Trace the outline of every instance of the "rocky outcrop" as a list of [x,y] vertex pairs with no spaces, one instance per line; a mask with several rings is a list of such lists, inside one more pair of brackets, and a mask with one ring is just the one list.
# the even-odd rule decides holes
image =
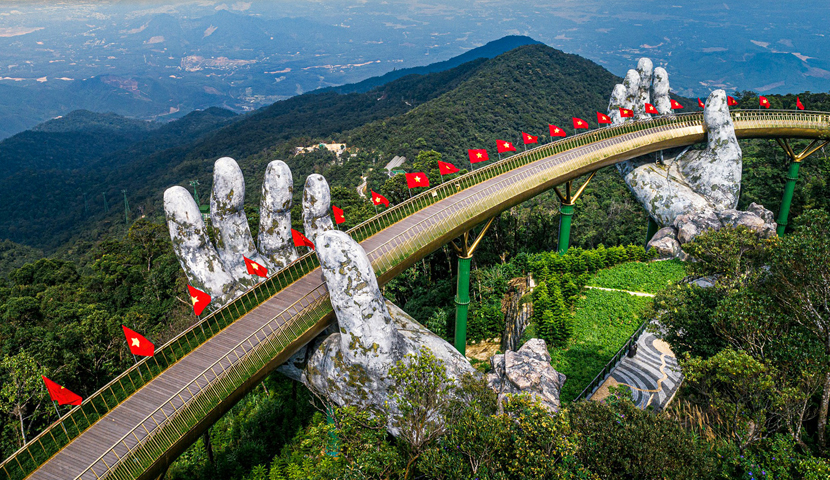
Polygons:
[[678,257],[682,252],[680,245],[677,239],[677,231],[672,227],[670,226],[659,229],[648,243],[646,249],[656,249],[658,259],[669,259]]
[[715,230],[719,230],[722,225],[714,212],[705,212],[696,214],[680,215],[676,218],[672,225],[677,232],[677,239],[681,245],[692,241],[699,235],[710,229]]
[[[325,339],[311,356],[303,373],[302,380],[309,388],[340,405],[356,405],[366,409],[385,408],[395,417],[397,407],[391,392],[392,382],[388,374],[389,369],[408,354],[416,354],[422,348],[427,348],[439,359],[443,361],[450,379],[474,372],[469,362],[448,343],[420,325],[400,309],[384,300],[380,292],[374,272],[364,250],[345,233],[333,230],[320,233],[317,238],[316,249],[337,319],[338,331]],[[390,419],[389,430],[394,434],[398,434]]]
[[305,236],[316,245],[316,237],[320,234],[334,228],[330,215],[330,206],[331,198],[329,186],[323,175],[313,174],[307,177],[303,194],[303,221]]
[[262,255],[268,259],[274,269],[273,273],[283,268],[298,258],[291,232],[291,210],[293,202],[293,177],[289,168],[284,162],[277,160],[269,163],[267,167],[262,187],[258,241],[258,248]]
[[511,280],[508,284],[508,289],[502,300],[502,308],[504,312],[505,326],[501,341],[501,349],[504,351],[515,350],[519,347],[522,336],[529,322],[530,318],[528,305],[522,305],[522,297],[527,293],[529,286],[529,277],[519,277]]
[[741,211],[734,209],[725,210],[718,212],[718,218],[723,225],[734,227],[743,226],[755,231],[765,238],[770,238],[776,235],[777,224],[772,220],[773,216],[772,212],[757,204],[752,203],[746,211]]
[[527,342],[517,351],[507,351],[503,354],[495,355],[491,360],[492,370],[488,373],[486,378],[488,386],[497,392],[500,409],[507,395],[526,394],[540,401],[542,405],[555,412],[560,409],[560,391],[566,380],[566,376],[556,371],[550,364],[551,359],[544,340],[538,339],[532,339]]

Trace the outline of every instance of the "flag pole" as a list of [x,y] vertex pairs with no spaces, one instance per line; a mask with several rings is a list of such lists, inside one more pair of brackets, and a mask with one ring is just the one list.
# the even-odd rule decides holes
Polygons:
[[[61,422],[61,426],[63,430],[67,436],[68,438],[68,432],[67,432],[65,427],[61,421],[62,416],[61,416],[57,407],[57,405],[53,399],[52,401],[53,405],[56,411],[56,413],[58,417],[58,422]],[[50,401],[51,399],[51,393],[50,395]]]

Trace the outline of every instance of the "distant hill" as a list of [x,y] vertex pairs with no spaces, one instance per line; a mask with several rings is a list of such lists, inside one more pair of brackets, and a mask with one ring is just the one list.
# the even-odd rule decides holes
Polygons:
[[64,116],[53,119],[38,125],[30,130],[36,132],[69,132],[100,131],[123,132],[130,133],[149,132],[159,127],[163,124],[128,118],[112,113],[98,113],[85,110],[75,110]]
[[323,89],[322,91],[334,91],[341,94],[366,92],[376,87],[411,74],[425,75],[425,74],[443,71],[450,69],[470,61],[482,58],[493,58],[521,46],[542,43],[526,36],[506,36],[488,43],[445,61],[422,66],[395,70],[384,75],[367,79],[361,82]]
[[[207,110],[153,130],[150,136],[119,151],[104,156],[75,172],[25,170],[0,184],[0,237],[52,251],[71,240],[99,238],[102,232],[124,226],[124,204],[112,209],[114,202],[122,202],[121,190],[127,190],[132,219],[139,215],[162,216],[161,200],[164,189],[176,183],[188,187],[191,180],[198,180],[203,201],[207,198],[212,178],[212,163],[221,156],[236,157],[246,175],[248,204],[256,205],[265,164],[278,157],[290,164],[295,180],[295,195],[300,195],[304,178],[312,172],[326,175],[333,187],[342,186],[352,192],[368,170],[400,153],[412,159],[420,149],[434,148],[462,167],[465,148],[492,148],[497,138],[515,140],[521,130],[543,135],[549,122],[566,127],[572,115],[592,116],[606,108],[610,90],[620,79],[589,60],[539,44],[522,46],[491,59],[480,58],[437,73],[407,75],[364,93],[340,94],[334,91],[301,95],[238,118],[217,118]],[[359,156],[341,158],[339,162],[327,154],[293,156],[295,146],[313,144],[322,141],[344,141],[361,152]],[[198,115],[210,117],[205,129],[188,130],[185,120],[199,124]],[[110,212],[103,211],[103,192],[108,195]],[[85,212],[85,194],[89,206]]]

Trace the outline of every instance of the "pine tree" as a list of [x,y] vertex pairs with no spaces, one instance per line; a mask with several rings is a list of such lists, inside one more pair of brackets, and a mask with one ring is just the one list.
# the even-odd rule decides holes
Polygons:
[[572,328],[570,314],[564,303],[561,291],[558,286],[553,286],[548,289],[549,305],[549,315],[543,315],[543,321],[544,325],[542,329],[543,338],[549,345],[564,346],[571,335]]
[[543,315],[545,311],[549,310],[550,306],[550,300],[546,283],[542,282],[534,288],[532,296],[533,304],[533,310],[531,320],[541,329],[543,322]]

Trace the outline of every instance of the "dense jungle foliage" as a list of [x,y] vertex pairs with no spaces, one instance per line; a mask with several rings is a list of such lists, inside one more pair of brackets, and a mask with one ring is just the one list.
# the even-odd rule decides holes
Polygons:
[[[604,110],[616,77],[591,62],[541,46],[526,46],[491,60],[478,60],[444,72],[403,78],[367,93],[303,95],[239,119],[215,108],[146,132],[86,119],[112,136],[112,143],[65,144],[82,120],[37,135],[57,134],[46,142],[35,136],[17,138],[19,149],[58,145],[73,163],[41,171],[28,166],[2,181],[0,238],[0,254],[0,384],[29,386],[23,393],[10,389],[0,391],[0,455],[5,457],[55,419],[41,383],[28,381],[42,373],[83,396],[93,392],[133,362],[119,329],[123,323],[160,344],[195,321],[184,295],[186,281],[174,256],[159,206],[164,187],[198,180],[202,205],[209,199],[213,161],[223,155],[235,156],[246,175],[249,219],[254,235],[258,224],[257,204],[265,165],[276,158],[286,159],[295,175],[294,227],[300,228],[299,200],[305,175],[322,172],[332,186],[333,204],[345,209],[348,229],[376,212],[355,188],[363,182],[395,203],[409,196],[402,176],[389,178],[382,167],[395,155],[407,155],[406,171],[426,171],[433,184],[440,181],[436,160],[451,161],[466,172],[465,148],[492,146],[496,138],[514,140],[519,130],[542,134],[549,122],[566,127],[570,117]],[[684,286],[661,294],[658,301],[674,352],[687,355],[688,383],[674,410],[658,414],[636,410],[621,392],[605,405],[579,402],[553,417],[522,398],[498,411],[486,390],[471,381],[463,386],[467,409],[446,400],[450,429],[419,451],[384,434],[382,412],[373,418],[347,408],[336,411],[332,426],[316,411],[306,390],[274,375],[213,427],[209,449],[201,439],[170,472],[170,478],[475,478],[542,478],[532,472],[552,471],[578,478],[825,478],[827,365],[818,326],[806,307],[815,297],[785,300],[784,291],[816,291],[810,279],[828,265],[826,219],[817,209],[830,210],[830,163],[822,150],[802,164],[790,218],[804,217],[795,234],[780,241],[761,241],[744,232],[725,232],[698,240],[696,274],[719,275],[717,287],[707,290]],[[498,338],[504,325],[500,302],[510,279],[529,272],[544,282],[549,299],[534,323],[554,346],[572,340],[581,323],[576,302],[593,298],[579,293],[594,271],[644,255],[641,246],[646,232],[646,216],[613,167],[600,170],[580,198],[573,220],[570,255],[556,256],[559,200],[549,191],[500,214],[473,259],[470,339]],[[455,254],[445,246],[386,285],[383,293],[432,330],[451,338],[451,303],[455,292]],[[788,161],[773,140],[740,141],[745,157],[740,209],[755,201],[777,213]],[[324,150],[294,156],[294,146],[346,141],[353,149],[339,158]],[[800,94],[810,110],[830,110],[828,94]],[[774,107],[791,108],[796,96],[768,96]],[[758,106],[754,92],[735,94],[744,109]],[[339,440],[340,456],[327,455],[333,430]],[[422,364],[440,380],[440,368],[419,357],[411,365]],[[798,280],[780,277],[787,267],[802,273]],[[128,190],[130,208],[125,222],[122,189]],[[54,160],[46,150],[36,163],[47,164]]]

